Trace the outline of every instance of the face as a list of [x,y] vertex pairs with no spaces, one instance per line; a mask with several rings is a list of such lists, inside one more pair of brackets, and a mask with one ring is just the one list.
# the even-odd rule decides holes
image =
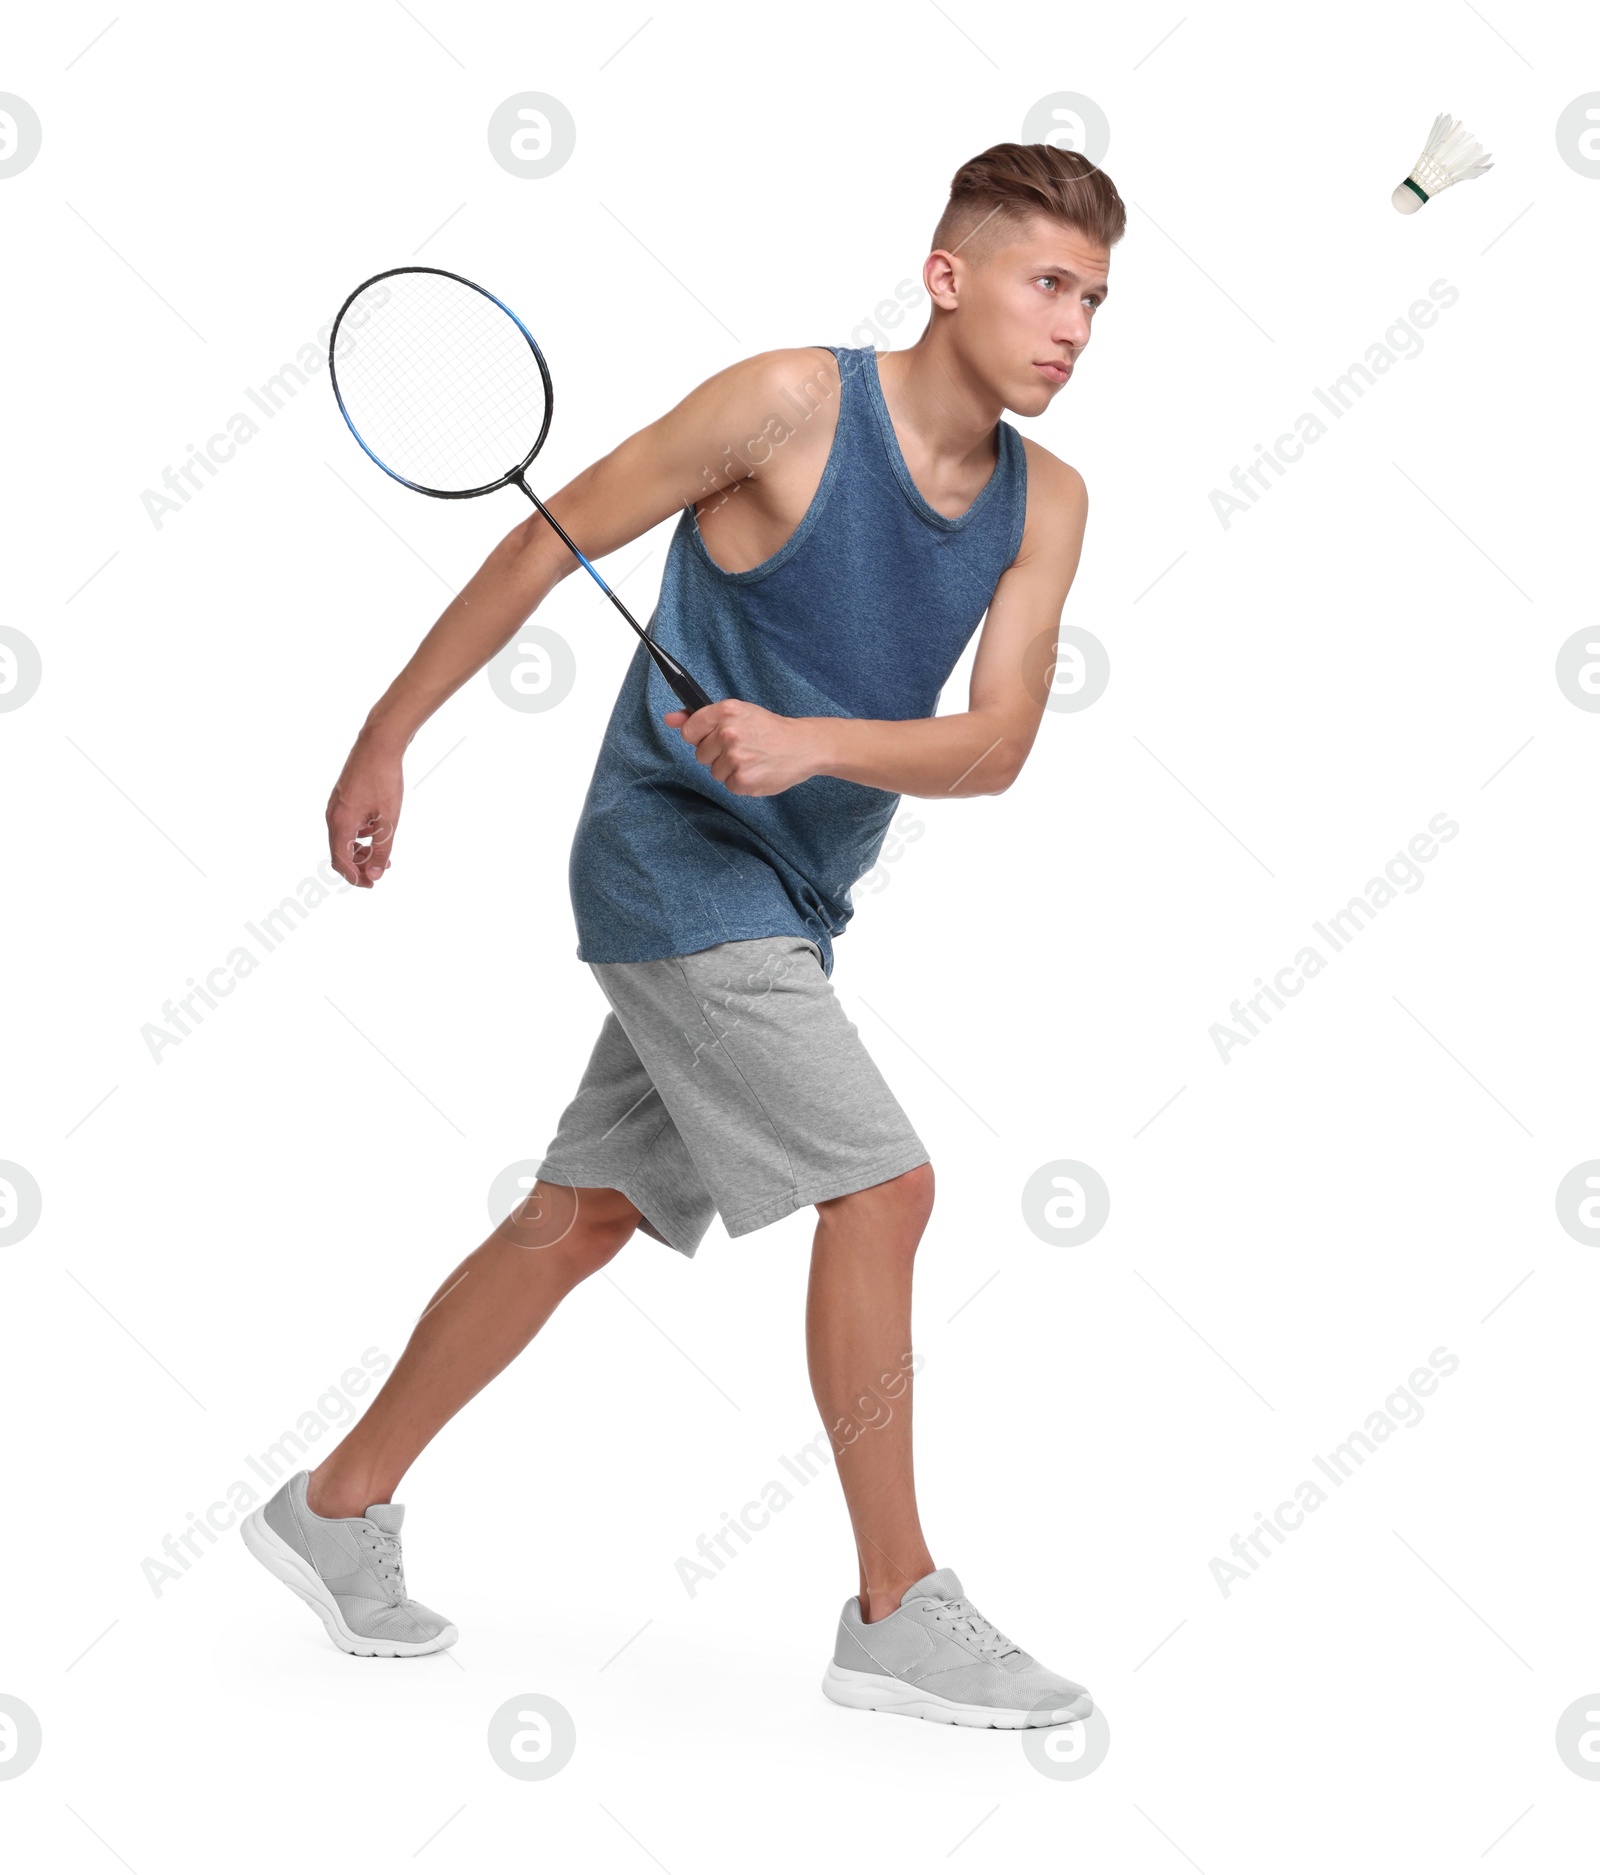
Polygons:
[[1005,407],[1024,417],[1042,414],[1066,382],[1089,339],[1095,310],[1107,298],[1108,251],[1079,231],[1040,214],[1017,230],[1006,229],[992,248],[966,259],[958,248],[943,268],[938,302],[961,310],[962,350]]

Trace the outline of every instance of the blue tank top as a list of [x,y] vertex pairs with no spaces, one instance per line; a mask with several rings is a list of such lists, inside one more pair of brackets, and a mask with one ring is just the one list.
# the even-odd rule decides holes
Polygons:
[[[745,572],[724,572],[711,558],[690,505],[674,531],[649,629],[714,698],[740,698],[782,715],[904,720],[928,717],[1021,542],[1026,508],[1026,460],[1019,432],[1000,420],[997,468],[969,508],[955,519],[939,514],[916,489],[895,436],[871,348],[832,348],[842,376],[836,430],[817,491],[795,531],[773,555]],[[642,961],[695,952],[729,940],[795,934],[814,941],[831,976],[832,942],[852,917],[851,886],[874,866],[900,795],[822,775],[770,797],[736,796],[711,774],[663,714],[681,704],[638,643],[611,714],[571,847],[569,882],[582,960],[599,963]]]

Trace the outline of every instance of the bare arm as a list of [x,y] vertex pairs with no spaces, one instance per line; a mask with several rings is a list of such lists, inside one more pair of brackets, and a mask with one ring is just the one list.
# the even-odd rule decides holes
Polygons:
[[696,757],[735,793],[774,794],[813,775],[826,774],[892,792],[930,798],[999,793],[1018,775],[1037,733],[1046,697],[1036,661],[1030,683],[1030,647],[1057,626],[1079,562],[1087,511],[1087,492],[1078,472],[1030,442],[1028,513],[1019,554],[998,582],[979,641],[965,713],[899,722],[834,717],[784,719],[744,702],[723,701],[689,716],[679,710],[666,716],[696,745]]
[[[326,814],[333,865],[349,883],[372,886],[388,866],[401,803],[403,753],[419,728],[449,697],[501,650],[549,593],[579,565],[542,516],[532,512],[505,536],[445,610],[369,714],[330,798]],[[745,466],[724,446],[745,436],[771,406],[773,378],[793,369],[791,353],[757,354],[711,377],[662,417],[630,437],[563,487],[546,505],[590,560],[598,560],[646,532],[685,505],[738,479]]]

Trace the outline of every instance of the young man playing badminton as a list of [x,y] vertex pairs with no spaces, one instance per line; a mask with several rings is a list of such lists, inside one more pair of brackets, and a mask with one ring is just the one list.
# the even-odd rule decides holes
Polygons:
[[[572,1287],[610,1261],[637,1229],[690,1256],[716,1213],[736,1238],[811,1204],[818,1212],[805,1323],[813,1395],[833,1444],[858,1548],[859,1594],[845,1604],[823,1690],[838,1703],[965,1724],[1016,1727],[1083,1719],[1093,1708],[1086,1690],[1033,1660],[986,1619],[925,1543],[914,1498],[909,1380],[913,1257],[934,1201],[930,1158],[831,990],[832,942],[852,915],[848,887],[873,865],[900,796],[998,795],[1019,773],[1041,721],[1051,642],[1079,560],[1087,497],[1079,474],[1001,419],[1045,412],[1086,346],[1125,212],[1111,181],[1078,153],[1002,143],[958,170],[923,275],[932,303],[927,329],[907,351],[809,347],[766,352],[723,370],[564,487],[547,505],[588,558],[611,554],[680,509],[651,632],[719,702],[689,714],[638,646],[609,724],[572,847],[570,880],[580,948],[611,1008],[527,1200],[444,1280],[367,1414],[313,1473],[299,1473],[245,1524],[251,1550],[316,1609],[336,1643],[354,1654],[421,1654],[452,1644],[457,1629],[405,1594],[394,1490],[418,1452],[534,1336]],[[498,651],[578,561],[539,514],[512,529],[447,610],[368,718],[327,810],[334,865],[347,881],[371,888],[390,864],[406,746],[424,721]],[[940,689],[984,616],[966,711],[934,717]],[[860,1438],[858,1401],[904,1379],[897,1413]]]

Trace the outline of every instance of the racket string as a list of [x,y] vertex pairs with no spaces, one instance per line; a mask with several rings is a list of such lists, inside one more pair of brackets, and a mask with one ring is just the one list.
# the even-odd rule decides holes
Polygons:
[[[339,388],[353,428],[371,453],[402,479],[440,492],[459,493],[493,484],[528,459],[548,414],[543,376],[523,329],[500,305],[476,288],[448,276],[416,272],[374,282],[348,309],[334,353]],[[351,315],[366,314],[358,326]]]

